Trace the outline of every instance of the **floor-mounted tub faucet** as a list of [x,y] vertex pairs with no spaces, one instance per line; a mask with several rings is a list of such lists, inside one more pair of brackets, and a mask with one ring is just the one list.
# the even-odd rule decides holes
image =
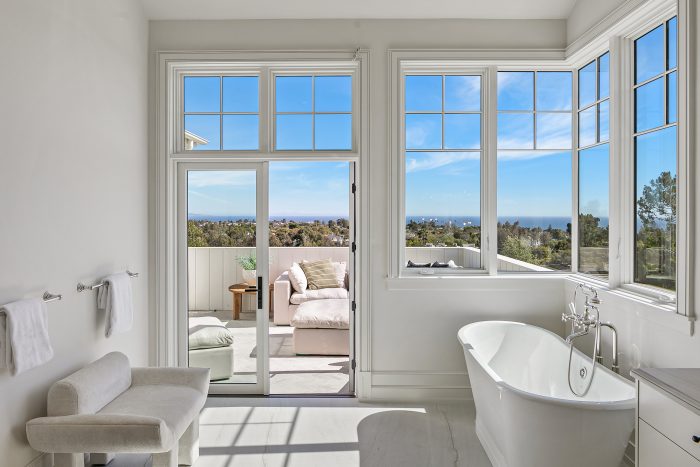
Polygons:
[[[598,363],[603,363],[601,348],[601,328],[604,327],[610,328],[613,334],[612,354],[613,352],[611,370],[619,374],[617,329],[610,323],[600,323],[598,306],[601,302],[596,289],[591,286],[581,283],[576,286],[573,299],[569,306],[569,313],[562,313],[562,321],[567,322],[572,321],[572,333],[566,337],[567,344],[571,344],[576,338],[589,334],[591,329],[595,329],[594,360]],[[583,313],[581,314],[576,311],[576,297],[580,289],[585,298],[585,308]]]

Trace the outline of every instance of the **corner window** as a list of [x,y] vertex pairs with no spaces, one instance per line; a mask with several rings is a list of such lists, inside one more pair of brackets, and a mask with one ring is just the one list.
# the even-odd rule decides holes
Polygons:
[[483,131],[482,75],[465,74],[411,74],[404,76],[404,135],[405,224],[404,267],[442,272],[481,268],[481,167],[483,151],[482,135]]
[[634,125],[635,211],[634,282],[676,291],[677,169],[678,158],[677,133],[677,19],[674,17],[638,38],[634,45],[635,68],[634,73]]
[[325,75],[296,76],[276,75],[275,83],[275,149],[279,151],[349,151],[353,149],[352,95],[352,75],[329,76]]
[[188,151],[216,150],[255,151],[259,150],[259,78],[255,76],[184,76],[184,149]]
[[608,277],[609,267],[609,124],[610,104],[609,81],[609,53],[605,53],[578,70],[578,261],[578,272],[604,277]]
[[571,199],[572,97],[572,73],[568,71],[504,71],[498,73],[497,162],[498,170],[497,198],[498,224],[498,270],[512,272],[553,271],[566,271],[571,269]]

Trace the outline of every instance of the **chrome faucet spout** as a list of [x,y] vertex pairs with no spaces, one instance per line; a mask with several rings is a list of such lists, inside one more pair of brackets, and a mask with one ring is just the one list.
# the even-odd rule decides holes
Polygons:
[[584,330],[576,332],[573,333],[568,336],[567,336],[565,340],[567,344],[571,344],[572,341],[576,338],[589,334],[589,329],[584,329]]

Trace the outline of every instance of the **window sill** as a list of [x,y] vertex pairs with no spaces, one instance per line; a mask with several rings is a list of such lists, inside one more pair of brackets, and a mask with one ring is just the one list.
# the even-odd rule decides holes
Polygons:
[[[634,311],[638,316],[665,327],[670,328],[684,334],[694,335],[695,317],[678,314],[676,304],[664,303],[655,298],[649,293],[641,293],[637,291],[637,287],[631,288],[624,286],[612,289],[604,282],[591,277],[579,274],[568,275],[567,280],[574,284],[584,283],[596,288],[601,294],[603,298],[603,306],[605,306],[605,296],[608,295],[611,300],[621,300],[630,303],[635,306]],[[568,302],[571,297],[567,297]]]
[[538,286],[550,288],[560,288],[562,279],[571,273],[517,273],[490,275],[485,271],[476,271],[470,274],[448,275],[422,275],[418,274],[409,276],[391,277],[385,280],[387,291],[423,291],[428,290],[433,291],[437,290],[454,291],[491,291],[522,290],[526,288],[528,283],[537,282]]

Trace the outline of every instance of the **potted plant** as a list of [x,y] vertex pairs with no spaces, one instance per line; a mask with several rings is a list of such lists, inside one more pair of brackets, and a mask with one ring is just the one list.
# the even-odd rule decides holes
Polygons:
[[246,284],[252,287],[256,285],[257,278],[256,269],[256,259],[255,255],[250,255],[237,257],[237,262],[242,268],[243,278]]

